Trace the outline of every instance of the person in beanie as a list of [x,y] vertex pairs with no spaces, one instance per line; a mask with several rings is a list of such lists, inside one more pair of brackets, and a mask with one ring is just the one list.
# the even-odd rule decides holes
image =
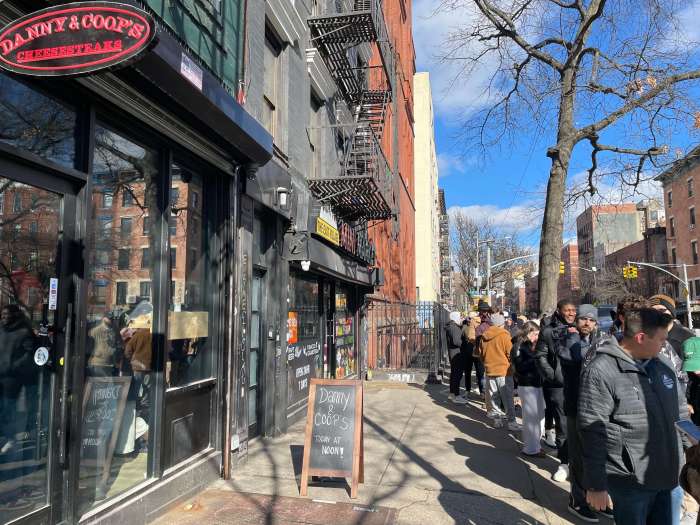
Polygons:
[[599,344],[593,359],[582,371],[578,410],[578,423],[583,459],[583,481],[589,506],[598,512],[608,507],[608,497],[612,498],[614,518],[617,525],[674,525],[678,522],[674,515],[672,491],[678,486],[683,446],[674,423],[688,418],[685,399],[679,387],[674,370],[666,362],[658,357],[667,335],[668,316],[650,307],[636,310],[625,310],[622,342],[610,337]]
[[450,319],[446,327],[446,339],[449,359],[450,361],[450,392],[448,396],[449,400],[457,404],[463,404],[467,403],[467,399],[460,394],[460,385],[463,372],[463,365],[461,355],[462,331],[460,324],[461,320],[460,312],[454,311],[449,314]]
[[564,381],[562,369],[559,360],[560,348],[565,345],[567,334],[575,331],[576,307],[571,300],[563,299],[558,302],[556,311],[553,315],[548,325],[542,327],[536,349],[537,362],[539,371],[543,379],[543,389],[547,409],[554,421],[555,429],[555,443],[558,450],[559,467],[553,476],[554,481],[565,482],[568,477],[568,450],[566,446],[566,417],[564,411]]
[[509,430],[514,431],[521,430],[516,421],[513,395],[514,387],[511,369],[511,355],[512,343],[510,333],[504,328],[505,320],[501,314],[492,314],[491,319],[491,325],[484,333],[481,340],[481,355],[484,365],[486,377],[486,406],[488,416],[493,419],[495,429],[503,426],[502,418],[504,414],[500,407],[499,402],[504,408]]
[[[568,509],[570,513],[589,523],[597,523],[599,519],[596,513],[589,506],[586,501],[586,494],[582,484],[583,472],[582,444],[580,440],[577,425],[577,413],[582,365],[587,354],[598,342],[597,326],[598,318],[597,308],[590,304],[581,304],[578,309],[575,327],[568,328],[565,338],[564,345],[559,348],[559,360],[563,375],[564,411],[566,418],[567,439],[566,443],[568,455],[570,490]],[[606,508],[602,511],[607,517],[612,518],[612,511]]]

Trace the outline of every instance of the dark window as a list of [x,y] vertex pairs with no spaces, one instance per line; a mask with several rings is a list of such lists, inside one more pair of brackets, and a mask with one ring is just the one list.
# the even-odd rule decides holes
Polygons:
[[693,196],[693,178],[687,180],[687,182],[688,196],[691,197]]
[[0,77],[0,122],[2,126],[0,141],[69,167],[74,167],[76,115],[74,111],[3,73]]
[[698,264],[698,258],[697,241],[692,241],[691,244],[692,260],[693,264]]
[[674,218],[670,218],[669,223],[669,231],[670,237],[675,237],[675,220]]
[[667,193],[667,197],[668,207],[670,208],[672,207],[673,201],[672,191],[670,191]]
[[169,219],[168,225],[169,227],[169,235],[172,236],[176,236],[177,232],[177,227],[178,217],[175,215],[171,215]]
[[121,235],[122,239],[128,238],[132,235],[132,231],[133,219],[131,218],[121,218]]
[[149,233],[149,227],[150,220],[148,216],[144,216],[143,218],[142,229],[142,235],[146,237]]
[[151,294],[151,282],[149,281],[142,281],[141,283],[140,281],[139,294],[141,299],[146,299],[150,300]]
[[122,206],[125,207],[129,207],[134,205],[134,200],[132,190],[131,188],[125,187],[122,191]]
[[695,219],[695,211],[693,207],[692,206],[689,210],[689,225],[691,229],[695,227],[696,224]]
[[93,302],[96,304],[102,305],[106,304],[107,290],[106,286],[95,286],[93,290]]
[[109,258],[110,252],[107,250],[97,250],[95,253],[95,262],[96,266],[100,269],[106,269],[109,264]]
[[170,251],[170,260],[171,268],[173,268],[173,269],[177,267],[177,249],[175,248],[171,248]]
[[20,192],[16,190],[14,194],[13,207],[13,211],[14,213],[18,213],[22,211],[22,196]]
[[141,267],[142,269],[146,269],[149,268],[151,263],[150,258],[150,248],[142,248]]
[[38,224],[36,221],[32,221],[30,224],[29,232],[34,234],[38,232]]
[[677,248],[671,248],[671,260],[672,264],[677,264],[676,249]]
[[118,252],[118,270],[128,270],[130,265],[130,249],[119,249]]
[[116,304],[121,305],[125,305],[127,302],[128,283],[124,282],[116,282]]
[[178,207],[179,198],[179,194],[180,194],[179,188],[175,187],[172,187],[171,190],[170,195],[171,207],[175,208]]

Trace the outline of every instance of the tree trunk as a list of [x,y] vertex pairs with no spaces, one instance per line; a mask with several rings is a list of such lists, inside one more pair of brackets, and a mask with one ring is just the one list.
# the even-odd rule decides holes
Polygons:
[[558,147],[552,150],[548,154],[552,159],[552,165],[550,170],[540,243],[538,284],[539,288],[539,309],[541,313],[550,313],[554,311],[557,301],[557,288],[559,276],[559,266],[563,241],[564,204],[566,185],[566,181],[573,144],[567,143],[560,143]]

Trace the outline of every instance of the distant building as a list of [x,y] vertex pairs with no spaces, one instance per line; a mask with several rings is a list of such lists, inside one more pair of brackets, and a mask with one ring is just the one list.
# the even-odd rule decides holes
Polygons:
[[417,301],[439,301],[441,292],[440,251],[440,211],[438,191],[438,169],[435,143],[434,118],[430,80],[428,72],[414,74],[414,103],[415,115],[414,134],[415,228],[415,246]]
[[446,207],[444,190],[439,189],[439,199],[440,215],[439,219],[440,235],[440,295],[440,302],[450,306],[452,295],[452,291],[451,275],[452,267],[450,257],[449,230],[449,218]]
[[526,278],[524,274],[516,275],[505,284],[505,305],[508,310],[517,313],[523,313],[528,312],[526,292]]
[[[635,203],[621,203],[610,205],[598,205],[589,207],[577,217],[578,262],[581,267],[592,269],[592,267],[601,268],[605,265],[605,256],[643,239],[642,217]],[[587,275],[581,275],[580,278],[585,288],[590,288],[593,277],[591,272],[583,272]]]
[[[668,257],[666,243],[666,230],[663,226],[647,229],[642,240],[627,246],[606,256],[606,269],[610,272],[617,272],[621,274],[623,269],[628,263],[637,261],[660,264],[666,264]],[[628,291],[648,297],[655,294],[673,292],[673,285],[665,273],[641,265],[637,271],[638,278],[627,280],[625,284]]]
[[538,274],[535,273],[525,279],[525,283],[526,305],[528,313],[531,312],[539,312],[539,291]]
[[579,259],[578,244],[575,242],[571,242],[562,247],[560,261],[564,264],[564,273],[559,275],[558,286],[557,291],[558,299],[571,299],[578,303],[581,295],[581,291],[579,279]]

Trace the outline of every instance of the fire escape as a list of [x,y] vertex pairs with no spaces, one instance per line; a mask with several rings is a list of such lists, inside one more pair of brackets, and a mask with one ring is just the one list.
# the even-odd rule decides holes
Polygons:
[[[318,50],[345,101],[352,110],[354,118],[341,172],[338,176],[331,177],[327,175],[309,179],[310,190],[318,200],[331,206],[338,215],[349,221],[360,220],[383,220],[391,218],[394,213],[393,204],[392,172],[380,145],[384,129],[387,106],[391,101],[394,88],[394,55],[383,13],[381,0],[341,0],[342,7],[334,12],[308,18],[313,46]],[[384,89],[369,90],[366,86],[366,69],[355,67],[350,58],[350,51],[353,47],[376,42],[381,57],[386,79]],[[337,5],[338,1],[327,3]]]

